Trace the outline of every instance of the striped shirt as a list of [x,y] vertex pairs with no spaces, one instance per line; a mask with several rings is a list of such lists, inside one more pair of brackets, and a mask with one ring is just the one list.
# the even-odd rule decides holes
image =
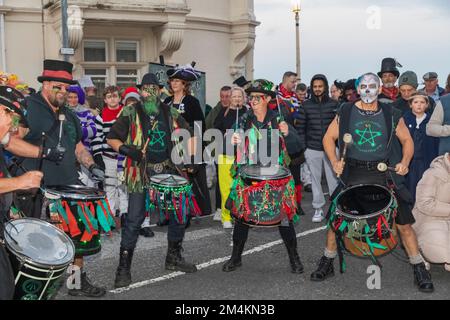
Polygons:
[[122,105],[118,110],[112,110],[107,107],[103,109],[102,113],[95,118],[96,130],[97,130],[95,138],[92,140],[91,145],[92,151],[94,156],[100,154],[108,156],[114,158],[115,158],[119,155],[107,144],[106,138],[111,128],[116,121],[119,114],[122,109]]
[[91,143],[92,139],[96,136],[97,130],[95,122],[95,117],[92,113],[88,108],[81,105],[76,106],[73,110],[79,118],[81,124],[82,132],[82,142],[85,147],[89,150],[91,150]]

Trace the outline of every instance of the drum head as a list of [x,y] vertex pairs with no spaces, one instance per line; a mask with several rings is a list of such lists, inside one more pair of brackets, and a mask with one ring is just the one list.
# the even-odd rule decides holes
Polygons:
[[94,188],[81,185],[69,185],[67,186],[50,186],[45,188],[45,195],[49,198],[61,198],[69,200],[98,200],[106,198],[106,193],[99,189]]
[[245,178],[260,181],[269,180],[273,180],[282,179],[291,175],[288,169],[282,166],[278,165],[273,166],[269,167],[265,167],[256,165],[248,165],[242,167],[240,172],[244,179]]
[[183,177],[177,175],[169,174],[159,174],[151,177],[150,180],[152,183],[163,186],[172,187],[182,186],[187,185],[189,184],[188,180]]
[[75,253],[75,249],[73,244],[69,237],[62,231],[50,224],[41,220],[30,218],[13,220],[6,223],[5,228],[5,242],[9,250],[14,254],[32,264],[45,267],[52,266],[54,267],[65,266],[71,263],[74,258]]
[[376,214],[390,207],[392,200],[392,195],[387,188],[379,185],[356,185],[358,186],[353,186],[341,192],[337,200],[337,211],[347,216],[352,216],[356,218],[373,214]]

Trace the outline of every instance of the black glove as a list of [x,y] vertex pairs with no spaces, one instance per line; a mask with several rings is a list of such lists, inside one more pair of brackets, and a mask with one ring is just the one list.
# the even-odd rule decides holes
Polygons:
[[59,162],[63,160],[65,152],[66,152],[65,148],[59,147],[60,148],[52,147],[54,148],[47,147],[42,150],[42,154],[41,157],[47,160],[54,162]]
[[95,154],[93,158],[96,165],[97,164],[101,169],[105,170],[105,164],[103,158],[104,157],[100,154]]
[[143,156],[142,150],[137,148],[136,146],[130,145],[122,145],[119,149],[119,153],[130,158],[134,161],[139,162],[142,160]]
[[89,168],[89,172],[91,173],[93,178],[98,181],[104,181],[105,179],[105,174],[104,169],[103,169],[99,166],[96,164],[92,164]]

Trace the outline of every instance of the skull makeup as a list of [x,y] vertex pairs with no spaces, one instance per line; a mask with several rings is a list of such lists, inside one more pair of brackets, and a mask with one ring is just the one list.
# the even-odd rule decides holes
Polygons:
[[380,80],[378,76],[372,73],[368,73],[361,76],[361,77],[358,82],[358,90],[360,94],[361,99],[364,103],[369,104],[373,103],[377,98],[379,94],[380,84]]

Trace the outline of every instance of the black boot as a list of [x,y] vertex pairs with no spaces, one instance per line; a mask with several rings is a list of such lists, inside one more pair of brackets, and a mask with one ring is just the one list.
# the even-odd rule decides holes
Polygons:
[[297,214],[300,216],[305,216],[305,213],[300,204],[298,204],[297,210]]
[[195,265],[185,261],[181,254],[182,248],[182,241],[168,241],[168,250],[165,263],[165,269],[168,270],[179,271],[187,273],[193,273],[197,271],[197,269]]
[[315,281],[320,282],[318,281],[323,281],[328,278],[334,276],[334,268],[333,263],[334,259],[325,257],[326,256],[322,256],[321,261],[320,259],[319,265],[316,271],[314,271],[311,275],[311,281]]
[[238,268],[242,266],[242,262],[241,258],[244,248],[246,240],[233,240],[233,246],[232,255],[230,259],[223,265],[222,270],[225,272],[229,272],[234,271]]
[[134,250],[129,250],[122,248],[120,250],[120,258],[119,265],[116,272],[115,284],[115,288],[120,288],[129,286],[131,283],[131,270],[130,272]]
[[300,274],[304,272],[304,268],[300,260],[297,250],[297,240],[295,237],[294,239],[286,240],[284,242],[288,252],[291,268],[291,272],[294,273]]
[[145,228],[141,228],[139,233],[140,235],[146,237],[144,238],[149,238],[154,237],[155,234],[154,233],[151,229],[150,227],[143,227]]
[[419,264],[413,265],[414,273],[414,281],[417,286],[418,286],[419,290],[420,291],[426,293],[431,293],[434,291],[434,287],[432,282],[431,275],[427,269],[426,271],[425,263],[421,263]]
[[81,288],[79,289],[70,289],[68,292],[69,295],[74,296],[83,296],[87,297],[98,298],[104,296],[106,293],[106,289],[101,287],[96,287],[93,285],[91,283],[85,272],[84,271],[81,275]]
[[311,193],[312,192],[312,188],[311,184],[306,184],[308,185],[304,185],[303,190],[305,192]]

